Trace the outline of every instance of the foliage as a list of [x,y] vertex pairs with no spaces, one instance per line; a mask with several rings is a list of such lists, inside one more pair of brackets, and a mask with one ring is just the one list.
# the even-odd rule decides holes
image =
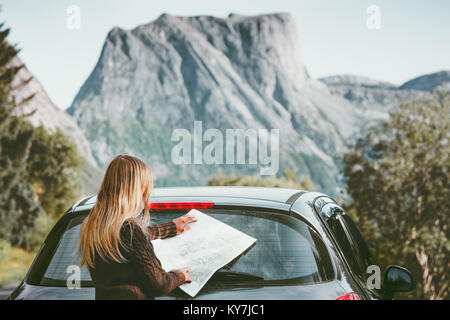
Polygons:
[[80,169],[84,161],[79,154],[76,145],[69,140],[59,129],[54,133],[50,133],[43,127],[41,126],[35,129],[31,146],[29,157],[27,163],[28,179],[34,190],[44,211],[53,217],[57,217],[63,213],[80,195]]
[[[23,65],[17,66],[16,56],[18,51],[5,40],[10,30],[3,30],[0,23],[0,237],[14,246],[31,249],[43,240],[39,236],[45,235],[51,225],[43,226],[42,222],[53,223],[48,217],[56,217],[64,212],[79,194],[79,178],[82,159],[78,153],[76,146],[72,143],[58,130],[54,133],[50,133],[43,127],[35,128],[25,119],[33,113],[23,115],[23,112],[16,112],[26,103],[33,103],[33,95],[27,97],[20,101],[16,101],[11,94],[13,81]],[[13,88],[17,90],[23,88],[31,79],[27,79]]]
[[0,239],[0,263],[1,263],[6,260],[6,259],[9,255],[10,254],[11,246],[8,241],[4,239]]
[[14,109],[19,106],[14,100],[10,98],[11,84],[15,76],[22,66],[12,66],[11,63],[17,54],[17,50],[8,44],[6,40],[9,30],[3,30],[0,24],[0,237],[9,241],[15,245],[25,245],[23,236],[27,230],[33,227],[35,218],[42,212],[41,208],[29,184],[23,183],[26,179],[26,172],[27,161],[33,135],[33,129],[24,125],[25,123],[23,119],[13,116]]
[[17,283],[21,281],[24,277],[32,262],[36,252],[30,252],[23,249],[12,246],[7,256],[2,263],[0,260],[0,287]]
[[381,267],[390,264],[402,264],[410,269],[417,280],[418,288],[409,297],[424,299],[442,299],[449,298],[449,257],[450,243],[448,235],[448,209],[450,205],[450,197],[448,181],[450,173],[449,146],[450,131],[449,126],[449,98],[444,94],[434,94],[432,98],[422,101],[409,101],[390,112],[390,119],[386,122],[373,127],[361,138],[356,142],[351,151],[344,156],[347,190],[353,201],[349,206],[353,216],[357,219],[364,235],[372,249],[375,260]]
[[224,174],[213,176],[209,183],[210,186],[250,186],[267,187],[288,188],[309,190],[313,189],[311,181],[309,177],[303,178],[301,185],[294,171],[289,170],[285,172],[284,176],[280,178],[272,177],[267,177],[265,178],[257,176],[241,175],[243,176],[235,176]]
[[43,241],[57,221],[55,217],[45,213],[44,213],[36,218],[35,223],[32,229],[25,234],[25,239],[27,246],[28,251],[34,251],[38,250],[41,246]]

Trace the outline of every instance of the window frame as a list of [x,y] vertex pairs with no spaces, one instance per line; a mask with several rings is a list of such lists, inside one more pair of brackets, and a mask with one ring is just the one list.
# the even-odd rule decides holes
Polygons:
[[[289,279],[271,280],[266,280],[234,282],[219,284],[215,282],[205,285],[209,287],[224,287],[255,286],[259,287],[264,286],[308,285],[313,284],[320,284],[330,282],[336,280],[336,272],[334,266],[334,261],[324,240],[314,227],[307,221],[299,217],[290,215],[288,211],[272,209],[274,208],[230,206],[223,205],[215,206],[213,210],[219,210],[232,211],[235,215],[243,214],[242,211],[249,212],[278,213],[279,217],[276,222],[282,223],[283,216],[287,219],[293,219],[298,220],[305,225],[313,236],[311,238],[314,242],[316,249],[318,245],[314,239],[318,240],[324,250],[319,251],[321,255],[321,260],[327,260],[328,265],[325,278],[318,282],[304,282],[304,277],[298,277]],[[63,234],[68,230],[67,228],[73,219],[89,215],[89,208],[88,210],[74,211],[67,212],[57,223],[51,231],[46,239],[34,261],[25,279],[27,283],[34,285],[52,287],[63,287],[56,282],[66,284],[65,280],[55,280],[54,284],[50,281],[42,285],[42,281],[47,270],[60,244]],[[93,284],[92,280],[84,280],[80,282],[82,288],[92,288]],[[190,210],[170,210],[170,213],[178,213],[183,214]],[[323,252],[325,252],[327,257],[322,257]],[[291,228],[292,226],[284,224]],[[167,210],[163,210],[167,213]]]
[[[337,204],[335,200],[326,196],[320,196],[315,199],[313,206],[316,213],[325,226],[333,241],[337,247],[341,257],[357,282],[364,287],[368,276],[363,266],[366,265],[366,269],[370,262],[370,250],[355,223],[343,208]],[[350,263],[348,255],[344,253],[344,249],[341,243],[339,243],[335,233],[331,228],[328,221],[330,218],[336,218],[344,233],[352,254],[350,258],[357,261],[356,262],[357,267],[355,269],[354,263]],[[334,207],[342,212],[338,215],[334,214],[330,215],[324,213],[324,210],[330,207]],[[356,234],[358,239],[354,239]]]

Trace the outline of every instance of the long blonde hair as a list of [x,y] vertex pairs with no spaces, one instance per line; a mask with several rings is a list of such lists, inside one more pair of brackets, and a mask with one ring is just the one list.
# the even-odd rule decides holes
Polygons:
[[78,251],[82,257],[80,266],[86,264],[90,267],[95,267],[95,252],[104,260],[111,259],[119,263],[127,261],[118,248],[122,243],[120,237],[120,230],[125,221],[135,221],[141,228],[145,234],[150,217],[147,204],[153,185],[152,173],[149,167],[143,162],[135,157],[124,155],[119,155],[112,160],[106,171],[100,188],[97,197],[96,203],[83,223],[80,232],[80,240]]

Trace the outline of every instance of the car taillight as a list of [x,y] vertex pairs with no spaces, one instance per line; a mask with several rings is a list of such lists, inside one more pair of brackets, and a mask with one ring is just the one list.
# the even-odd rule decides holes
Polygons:
[[181,210],[200,209],[209,209],[213,207],[215,203],[211,202],[153,202],[148,204],[149,209],[152,210],[178,210],[183,209]]
[[354,293],[349,293],[347,294],[346,294],[337,298],[336,300],[360,300],[358,296]]

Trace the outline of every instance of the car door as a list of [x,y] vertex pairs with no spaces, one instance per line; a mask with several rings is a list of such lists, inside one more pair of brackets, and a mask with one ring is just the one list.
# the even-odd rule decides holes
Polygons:
[[375,299],[380,298],[380,292],[375,288],[368,287],[368,277],[372,274],[368,272],[368,268],[371,264],[370,260],[371,256],[369,248],[358,229],[356,225],[344,209],[331,200],[324,202],[322,198],[322,203],[319,210],[321,218],[325,223],[340,250],[344,260],[354,276],[354,279],[358,284],[366,293],[370,297]]

